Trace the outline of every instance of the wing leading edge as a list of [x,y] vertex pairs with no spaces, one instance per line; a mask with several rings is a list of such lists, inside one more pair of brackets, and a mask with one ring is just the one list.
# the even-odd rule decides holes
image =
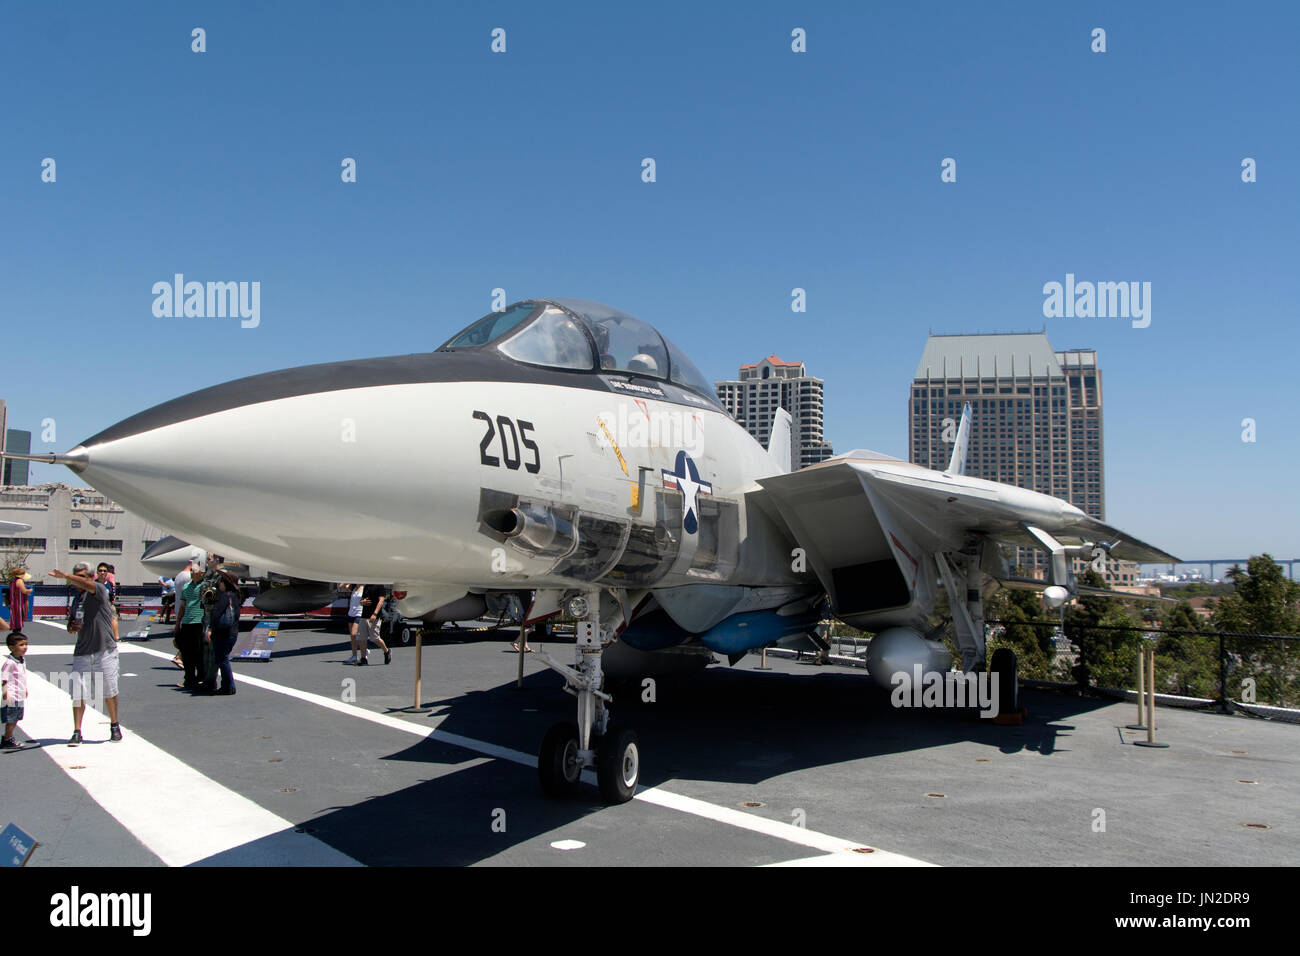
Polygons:
[[[1035,547],[1046,551],[1045,540],[1072,552],[1100,546],[1114,558],[1150,562],[1175,562],[1174,556],[1091,517],[1064,500],[1025,489],[950,472],[939,472],[901,461],[842,457],[793,473],[758,480],[762,491],[753,494],[757,503],[785,523],[839,610],[877,622],[916,618],[929,599],[928,573],[942,555],[967,550],[980,539],[1000,545]],[[986,575],[1001,580],[1010,575],[988,548],[981,562]]]

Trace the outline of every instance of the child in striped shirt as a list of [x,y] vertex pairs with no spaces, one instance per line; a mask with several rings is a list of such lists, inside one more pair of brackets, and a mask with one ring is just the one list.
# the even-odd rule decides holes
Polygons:
[[0,665],[0,697],[0,719],[4,724],[3,739],[0,743],[1,750],[15,750],[22,749],[14,738],[17,723],[23,719],[27,688],[25,659],[28,643],[27,638],[18,629],[8,632],[6,639],[10,654]]

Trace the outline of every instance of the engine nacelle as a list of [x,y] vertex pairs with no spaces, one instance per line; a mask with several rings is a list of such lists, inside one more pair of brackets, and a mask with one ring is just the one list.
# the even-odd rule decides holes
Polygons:
[[893,676],[901,671],[912,678],[915,665],[920,664],[923,673],[948,671],[951,666],[951,655],[942,643],[926,639],[922,634],[912,628],[898,626],[888,628],[874,636],[868,644],[866,659],[869,672],[873,680],[883,689],[890,690],[893,686]]

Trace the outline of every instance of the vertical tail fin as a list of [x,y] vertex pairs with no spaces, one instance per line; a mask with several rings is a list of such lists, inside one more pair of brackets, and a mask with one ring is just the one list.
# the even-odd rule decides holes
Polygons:
[[948,467],[944,473],[950,475],[964,475],[967,458],[971,427],[972,407],[970,403],[966,402],[963,407],[962,417],[957,431],[952,454]]
[[768,446],[768,453],[774,464],[780,469],[779,473],[784,474],[793,471],[792,444],[792,416],[783,408],[778,408],[774,414]]

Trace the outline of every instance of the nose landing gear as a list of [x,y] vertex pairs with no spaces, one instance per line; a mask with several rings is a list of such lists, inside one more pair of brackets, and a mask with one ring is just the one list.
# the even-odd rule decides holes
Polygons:
[[565,678],[567,692],[577,697],[577,722],[560,722],[549,729],[542,742],[538,764],[539,779],[544,792],[554,798],[573,794],[580,782],[583,769],[595,770],[600,793],[608,804],[626,803],[635,794],[639,780],[640,754],[636,733],[630,728],[610,724],[609,708],[612,698],[602,690],[604,676],[601,667],[603,644],[599,619],[599,594],[592,594],[587,602],[588,616],[577,623],[576,667],[569,667],[551,659],[545,652],[538,652],[536,658]]
[[544,738],[540,750],[538,768],[541,787],[549,797],[563,797],[574,793],[578,788],[583,767],[580,755],[578,728],[571,722],[561,722],[551,727]]
[[637,734],[630,728],[613,728],[607,730],[598,744],[596,760],[598,784],[603,799],[610,804],[626,803],[635,793],[639,779],[640,760]]

